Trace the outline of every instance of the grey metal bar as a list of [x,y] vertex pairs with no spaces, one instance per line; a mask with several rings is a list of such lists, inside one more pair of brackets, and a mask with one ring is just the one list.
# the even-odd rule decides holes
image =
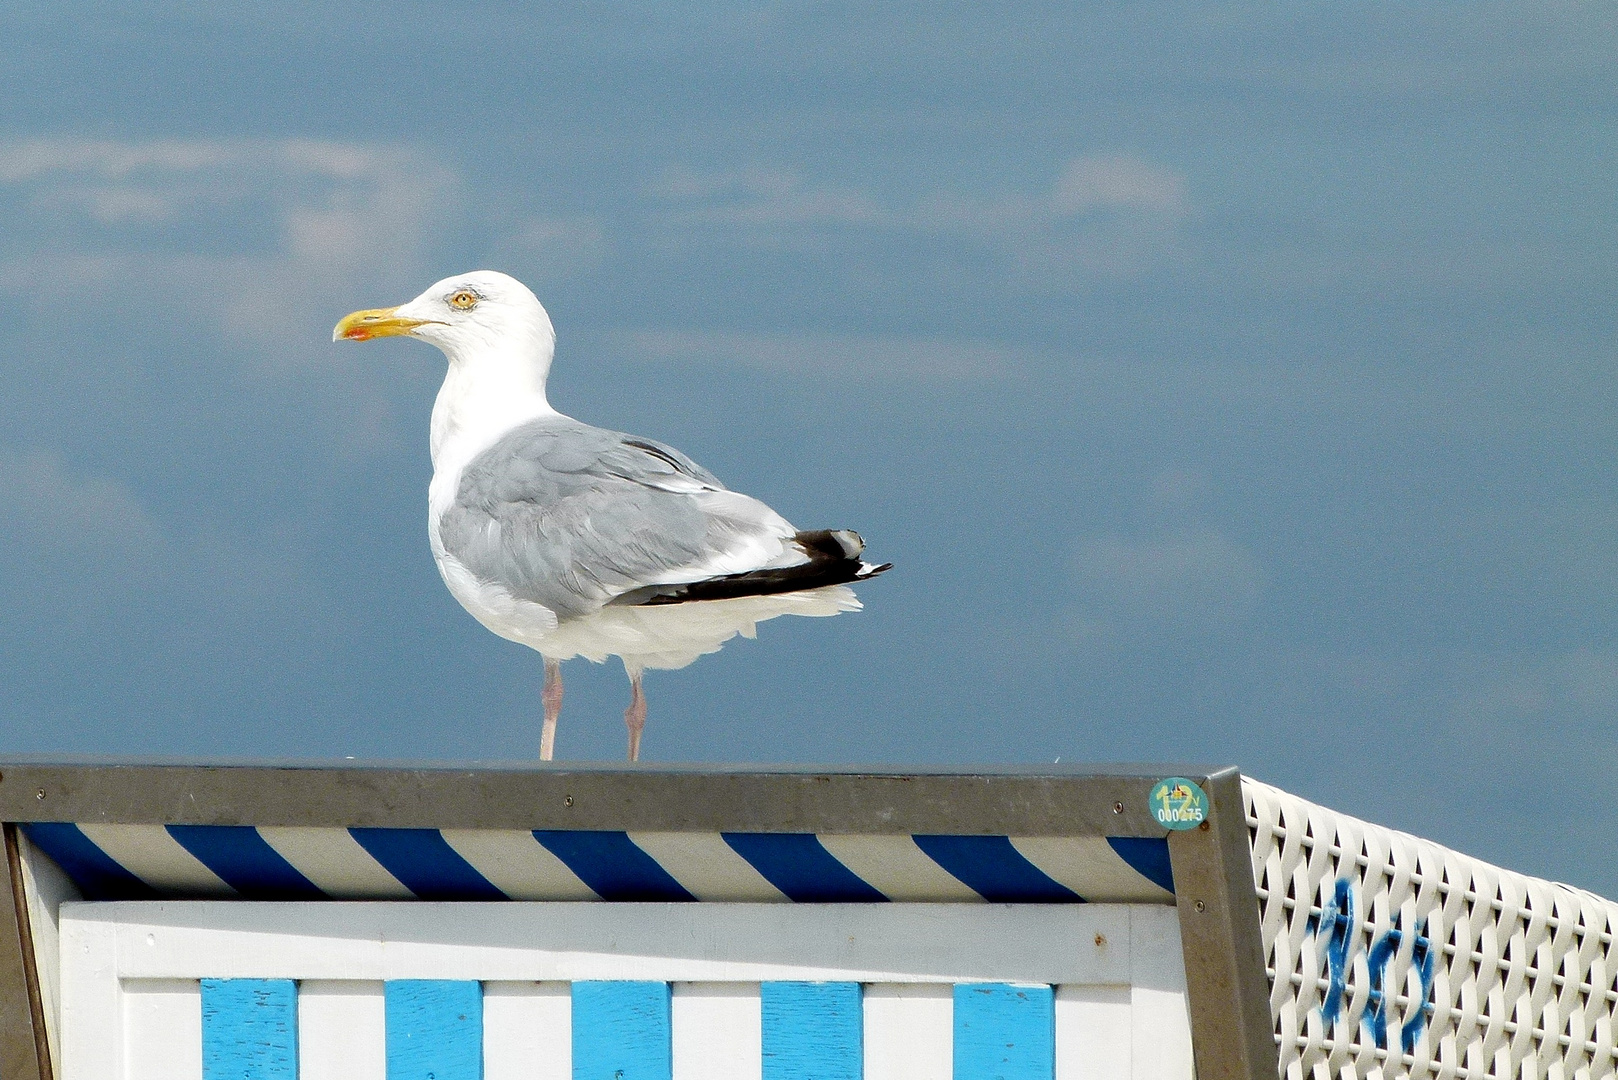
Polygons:
[[1206,776],[1206,767],[1135,767],[1127,771],[1051,772],[980,770],[926,773],[893,770],[775,769],[678,770],[648,767],[334,768],[305,765],[113,765],[0,763],[0,821],[61,821],[117,823],[713,831],[1159,836],[1164,832],[1151,816],[1146,798],[1153,783],[1165,775]]
[[3,826],[7,873],[6,888],[0,889],[0,1080],[52,1080],[51,1064],[33,951],[15,825],[7,823]]
[[1269,986],[1240,774],[1234,768],[1220,771],[1200,781],[1211,803],[1209,819],[1199,828],[1170,833],[1169,846],[1179,918],[1198,1080],[1274,1080],[1280,1066],[1269,1005]]

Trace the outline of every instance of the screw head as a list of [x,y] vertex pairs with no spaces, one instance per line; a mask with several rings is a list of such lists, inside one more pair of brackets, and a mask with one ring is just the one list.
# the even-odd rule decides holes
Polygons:
[[1195,910],[1200,913],[1206,910],[1205,902],[1199,899],[1194,904]]
[[1124,804],[1120,801],[1113,804],[1113,812],[1116,814],[1122,814],[1124,810]]
[[570,794],[564,796],[564,806],[571,807],[575,803],[573,798]]
[[1205,819],[1198,826],[1199,830],[1208,832],[1211,826],[1211,822]]
[[45,789],[41,788],[36,791],[36,799],[41,800],[46,799],[46,793]]

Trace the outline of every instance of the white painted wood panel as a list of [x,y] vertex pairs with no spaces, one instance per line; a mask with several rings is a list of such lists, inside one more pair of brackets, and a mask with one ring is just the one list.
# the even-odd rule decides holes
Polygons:
[[671,1011],[672,1052],[672,1080],[760,1080],[762,1073],[762,1047],[760,989],[757,984],[676,982],[672,988]]
[[384,985],[379,981],[310,980],[301,982],[298,991],[299,1080],[386,1080]]
[[[589,979],[750,982],[772,979],[914,982],[998,981],[1119,984],[1129,982],[1130,907],[1120,905],[852,904],[352,903],[160,901],[63,905],[64,943],[91,926],[106,927],[116,940],[122,977],[154,978],[219,977],[348,979],[428,978],[533,981]],[[1167,908],[1172,939],[1140,943],[1180,960],[1177,926]],[[1096,935],[1119,945],[1096,946]]]
[[106,922],[69,922],[67,903],[62,906],[61,1003],[63,1073],[68,1080],[124,1077],[123,985],[117,963],[118,925]]
[[[175,1046],[200,1057],[199,977],[300,979],[300,1056],[305,1080],[385,1080],[384,979],[469,979],[483,982],[487,1080],[570,1080],[571,980],[648,979],[673,983],[674,1066],[678,1080],[758,1080],[761,1069],[758,982],[775,979],[865,982],[865,1049],[868,1080],[947,1080],[952,1076],[953,983],[995,981],[1056,984],[1058,1080],[1190,1080],[1191,1059],[1178,926],[1173,909],[1116,905],[1045,906],[914,904],[863,905],[515,903],[511,904],[190,902],[64,903],[61,909],[63,1080],[190,1080],[200,1072],[175,1073]],[[157,1046],[166,1047],[167,1072],[153,1072]]]
[[200,983],[190,980],[141,980],[126,983],[122,997],[124,1056],[125,1062],[121,1080],[202,1080],[201,1007]]
[[1061,986],[1056,993],[1056,1074],[1059,1080],[1116,1080],[1134,1076],[1132,1065],[1133,1030],[1131,1012],[1131,991],[1129,986]]
[[[1131,988],[1132,1076],[1142,1078],[1162,1077],[1166,1080],[1189,1080],[1193,1075],[1193,1058],[1186,993],[1186,985],[1177,914],[1174,908],[1144,905],[1131,907],[1131,946],[1128,982]],[[1144,947],[1149,942],[1165,942],[1173,940],[1172,955],[1167,949]]]
[[564,982],[487,982],[484,987],[484,1080],[572,1080],[571,1037],[571,986]]
[[864,1077],[868,1080],[953,1080],[953,986],[933,984],[876,984],[867,985],[864,994]]

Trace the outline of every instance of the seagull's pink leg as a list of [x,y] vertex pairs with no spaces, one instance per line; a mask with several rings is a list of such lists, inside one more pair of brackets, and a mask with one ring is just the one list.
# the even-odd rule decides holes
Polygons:
[[545,677],[542,693],[542,699],[544,710],[544,719],[541,742],[541,760],[550,761],[553,757],[557,723],[563,698],[563,687],[559,662],[545,657],[544,664]]
[[647,705],[642,686],[642,672],[638,668],[628,672],[630,678],[632,691],[631,703],[624,715],[625,722],[628,729],[628,760],[633,762],[638,760],[642,731],[644,727],[647,711]]

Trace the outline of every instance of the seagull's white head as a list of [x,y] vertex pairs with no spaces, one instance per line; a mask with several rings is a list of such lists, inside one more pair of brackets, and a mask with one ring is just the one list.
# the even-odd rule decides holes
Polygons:
[[416,298],[398,307],[355,311],[341,320],[334,329],[333,340],[364,340],[387,336],[411,336],[437,345],[453,362],[486,358],[533,363],[539,367],[542,378],[554,352],[555,332],[548,314],[533,293],[517,279],[496,271],[476,271],[446,278],[429,287]]

